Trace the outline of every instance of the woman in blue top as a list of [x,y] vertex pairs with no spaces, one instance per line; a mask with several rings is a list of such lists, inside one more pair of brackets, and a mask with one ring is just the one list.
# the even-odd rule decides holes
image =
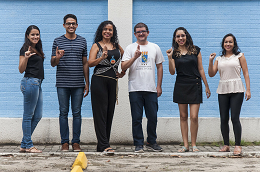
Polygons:
[[44,58],[44,54],[42,50],[42,43],[40,37],[40,31],[38,27],[34,25],[30,25],[27,29],[25,33],[25,41],[20,51],[19,68],[19,72],[21,73],[25,72],[23,79],[21,81],[21,90],[23,94],[24,98],[24,108],[22,125],[23,133],[23,138],[21,143],[20,152],[37,153],[43,152],[34,147],[31,138],[31,136],[42,117],[42,112],[43,102],[41,84],[44,77],[44,70],[43,66]]
[[114,154],[114,150],[110,146],[109,142],[110,138],[110,133],[112,125],[112,121],[114,113],[115,105],[117,98],[117,79],[124,76],[125,72],[118,73],[118,66],[120,62],[124,52],[122,48],[118,43],[117,31],[115,25],[110,21],[103,21],[99,26],[96,32],[93,45],[90,51],[89,60],[89,67],[95,67],[91,81],[91,99],[93,115],[94,122],[97,140],[98,140],[97,149],[98,152],[103,152],[107,154]]
[[196,142],[198,129],[198,115],[200,104],[202,101],[202,89],[201,78],[205,84],[206,94],[208,99],[211,95],[209,88],[206,78],[202,63],[202,58],[199,47],[193,45],[192,39],[190,35],[186,29],[182,27],[178,27],[174,32],[173,37],[172,48],[167,51],[169,62],[169,70],[172,75],[176,74],[175,73],[175,69],[176,67],[177,75],[174,90],[173,98],[173,102],[178,103],[180,115],[180,123],[182,136],[184,145],[178,152],[189,152],[188,133],[188,104],[190,108],[190,123],[191,141],[192,151],[195,152],[199,151],[196,146]]

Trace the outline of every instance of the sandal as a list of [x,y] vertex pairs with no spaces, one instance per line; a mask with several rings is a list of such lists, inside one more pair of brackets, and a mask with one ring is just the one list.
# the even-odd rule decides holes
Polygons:
[[26,149],[24,148],[20,148],[19,153],[26,153]]
[[179,150],[177,151],[180,153],[189,152],[189,148],[187,148],[184,146]]
[[240,156],[242,152],[242,147],[240,146],[235,146],[234,151],[234,155],[236,156]]
[[114,155],[115,150],[110,147],[106,148],[103,152],[105,154],[110,156]]
[[32,147],[30,149],[26,149],[26,153],[42,153],[42,151],[37,149],[38,148]]
[[219,151],[220,152],[230,152],[230,147],[228,145],[224,145]]
[[200,152],[200,150],[196,147],[198,146],[193,146],[192,150],[194,151],[192,152]]

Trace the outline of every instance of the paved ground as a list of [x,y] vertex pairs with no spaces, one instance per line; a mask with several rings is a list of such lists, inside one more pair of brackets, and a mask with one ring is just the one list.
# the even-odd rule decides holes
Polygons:
[[[218,171],[244,171],[260,171],[260,146],[253,146],[243,147],[243,152],[242,156],[233,156],[233,152],[226,153],[218,152],[219,147],[207,146],[198,146],[201,152],[195,153],[192,152],[180,153],[176,151],[182,147],[178,145],[161,145],[163,152],[152,152],[145,149],[145,153],[133,153],[134,146],[126,145],[112,145],[112,148],[116,149],[116,152],[114,156],[105,156],[104,154],[95,152],[95,145],[82,145],[81,148],[86,155],[89,161],[88,166],[84,171],[155,171],[213,171],[211,172]],[[36,145],[37,148],[43,150],[43,153],[39,154],[23,153],[18,153],[19,149],[19,145],[5,146],[7,145],[0,145],[0,172],[66,172],[71,170],[70,168],[74,161],[78,153],[70,151],[65,153],[60,152],[60,145]],[[231,151],[233,151],[233,147],[231,147]]]

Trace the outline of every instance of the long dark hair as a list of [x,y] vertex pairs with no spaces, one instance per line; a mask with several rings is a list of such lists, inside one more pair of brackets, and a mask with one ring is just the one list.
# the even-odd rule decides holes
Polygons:
[[[32,45],[31,41],[28,38],[29,35],[32,29],[35,29],[39,31],[40,34],[40,31],[38,27],[34,25],[30,25],[27,29],[25,33],[25,37],[23,47],[25,52],[26,51],[27,51],[29,47],[30,46]],[[34,50],[35,52],[36,53],[43,58],[44,58],[44,54],[42,48],[42,42],[40,38],[38,42],[35,46],[35,50]],[[31,48],[34,49],[33,47]]]
[[174,50],[173,51],[173,55],[177,57],[180,57],[181,55],[179,48],[179,46],[177,42],[175,40],[176,35],[177,31],[182,30],[183,30],[186,36],[186,41],[185,45],[187,49],[187,54],[196,54],[197,52],[195,46],[193,45],[193,41],[188,31],[183,27],[179,27],[174,31],[173,35],[172,46]]
[[229,33],[230,34],[226,34],[222,40],[221,46],[222,48],[222,52],[221,52],[223,57],[223,55],[226,55],[226,50],[224,48],[224,43],[226,38],[230,36],[233,38],[234,44],[233,51],[232,49],[233,54],[238,55],[240,52],[240,50],[237,44],[237,42],[235,36],[233,34]]
[[114,44],[114,47],[118,48],[119,41],[118,40],[117,30],[115,26],[112,21],[107,20],[109,21],[104,21],[99,25],[95,34],[94,41],[93,43],[97,43],[103,39],[102,34],[103,29],[106,25],[111,24],[113,27],[113,36],[112,36],[110,41]]

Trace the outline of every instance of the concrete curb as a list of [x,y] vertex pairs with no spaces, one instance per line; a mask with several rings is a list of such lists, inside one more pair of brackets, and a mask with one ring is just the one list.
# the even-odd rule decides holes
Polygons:
[[[245,152],[240,156],[234,156],[232,152],[200,152],[192,153],[194,152],[178,153],[168,153],[160,152],[152,153],[154,152],[140,153],[119,152],[116,152],[113,156],[109,156],[102,154],[104,153],[90,152],[84,152],[86,156],[99,156],[116,157],[120,156],[139,157],[167,157],[169,156],[175,158],[197,157],[202,157],[223,158],[244,158],[242,157],[251,158],[260,158],[260,152],[257,152],[253,151],[251,152]],[[9,157],[7,156],[24,157],[77,157],[78,153],[74,152],[70,152],[64,153],[60,152],[52,153],[15,153],[9,152],[11,153],[5,152],[7,153],[0,153],[0,156],[4,156]]]

